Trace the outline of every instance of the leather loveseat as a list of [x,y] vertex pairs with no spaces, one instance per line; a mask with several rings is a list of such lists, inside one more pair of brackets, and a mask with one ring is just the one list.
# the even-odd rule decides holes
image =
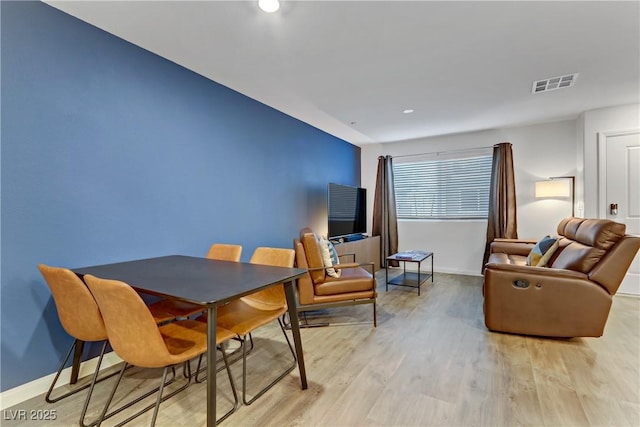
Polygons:
[[491,244],[490,256],[485,266],[483,292],[485,324],[489,330],[520,334],[556,337],[597,337],[602,336],[613,298],[640,246],[640,238],[625,235],[626,225],[607,220],[599,219],[565,218],[557,227],[557,248],[543,267],[527,265],[527,258],[535,244],[532,240],[498,239]]

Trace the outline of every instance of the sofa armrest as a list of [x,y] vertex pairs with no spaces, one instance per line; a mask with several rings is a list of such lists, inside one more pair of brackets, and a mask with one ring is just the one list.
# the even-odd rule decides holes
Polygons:
[[529,243],[534,244],[538,242],[538,240],[532,239],[520,239],[500,238],[496,238],[492,241],[497,242],[503,242],[510,243],[508,242],[517,243]]
[[484,275],[484,286],[483,284],[485,324],[491,330],[532,335],[564,337],[585,336],[601,336],[603,331],[612,301],[611,295],[600,285],[588,279],[587,275],[574,271],[541,267],[494,264],[487,264]]
[[536,278],[539,280],[552,280],[562,278],[566,279],[585,280],[595,285],[595,283],[590,281],[587,275],[583,273],[571,270],[554,268],[507,264],[495,263],[487,263],[485,272],[486,271],[490,270],[494,272],[503,272],[516,275]]
[[512,239],[495,239],[490,245],[490,253],[503,253],[511,255],[515,255],[528,256],[531,251],[537,242],[537,241],[526,240]]

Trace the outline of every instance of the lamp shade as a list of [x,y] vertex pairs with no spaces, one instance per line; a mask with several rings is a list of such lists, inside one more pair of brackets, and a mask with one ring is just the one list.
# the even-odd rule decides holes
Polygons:
[[571,196],[571,182],[567,180],[545,180],[543,181],[537,181],[535,184],[535,198],[562,198]]

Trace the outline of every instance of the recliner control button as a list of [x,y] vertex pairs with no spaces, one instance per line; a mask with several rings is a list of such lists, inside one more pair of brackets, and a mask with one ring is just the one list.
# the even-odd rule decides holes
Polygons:
[[522,289],[530,287],[529,286],[529,284],[527,280],[519,279],[513,281],[513,285],[518,288],[522,288]]

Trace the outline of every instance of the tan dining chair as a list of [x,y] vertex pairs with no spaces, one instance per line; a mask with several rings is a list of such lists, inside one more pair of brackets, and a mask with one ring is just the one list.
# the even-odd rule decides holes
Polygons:
[[[247,405],[251,404],[296,367],[296,361],[295,353],[280,317],[287,313],[287,305],[283,285],[279,284],[232,301],[228,304],[219,307],[217,311],[217,324],[237,334],[241,342],[243,366],[243,402]],[[287,342],[294,362],[265,387],[258,392],[248,401],[247,396],[247,339],[252,340],[251,332],[275,320],[277,320]],[[295,252],[291,249],[259,247],[254,252],[249,263],[285,267],[293,267]],[[197,319],[206,322],[207,318],[203,315]]]
[[[38,268],[46,282],[52,294],[61,323],[66,332],[74,338],[73,342],[61,364],[45,396],[45,400],[49,403],[53,403],[89,388],[80,417],[79,424],[85,426],[85,418],[95,384],[116,374],[111,374],[98,379],[99,372],[108,342],[107,335],[102,316],[94,298],[84,282],[73,272],[66,268],[54,267],[39,263]],[[54,398],[52,393],[66,364],[75,348],[81,350],[84,342],[98,342],[103,341],[96,367],[91,382]],[[172,315],[155,309],[151,314],[156,323],[162,323],[175,319]]]
[[209,249],[206,258],[225,261],[239,262],[241,258],[242,250],[242,245],[214,243]]
[[[133,414],[119,425],[127,423],[154,407],[151,423],[151,427],[155,425],[160,404],[189,386],[191,373],[185,374],[186,380],[185,385],[163,397],[168,370],[182,363],[185,370],[190,371],[190,361],[207,351],[207,326],[201,322],[190,320],[179,320],[160,326],[155,323],[150,311],[136,291],[124,282],[98,278],[91,275],[84,275],[84,280],[94,297],[101,312],[109,341],[116,354],[128,364],[145,368],[164,368],[162,378],[157,395],[156,403],[148,406]],[[218,347],[221,351],[235,400],[233,408],[220,418],[217,422],[221,421],[237,410],[238,402],[234,383],[224,350]],[[97,423],[98,427],[104,420],[125,370],[123,366]],[[219,326],[216,330],[216,344],[220,345],[225,341],[234,337],[234,333]]]
[[[176,300],[168,299],[164,299],[150,305],[150,309],[168,313],[175,318],[187,318],[194,315],[202,313],[207,309],[204,306]],[[209,249],[207,253],[206,258],[223,261],[240,262],[242,250],[242,245],[214,243]]]
[[[69,269],[39,264],[38,268],[52,294],[60,322],[67,333],[71,335],[74,339],[53,380],[45,396],[46,403],[53,403],[84,390],[89,389],[84,403],[79,422],[80,426],[85,426],[84,420],[89,403],[96,383],[110,377],[108,376],[98,380],[98,376],[107,344],[107,333],[98,307],[90,291],[81,279]],[[103,342],[96,367],[90,383],[78,387],[57,397],[52,397],[52,393],[67,362],[75,348],[81,349],[84,342]]]

